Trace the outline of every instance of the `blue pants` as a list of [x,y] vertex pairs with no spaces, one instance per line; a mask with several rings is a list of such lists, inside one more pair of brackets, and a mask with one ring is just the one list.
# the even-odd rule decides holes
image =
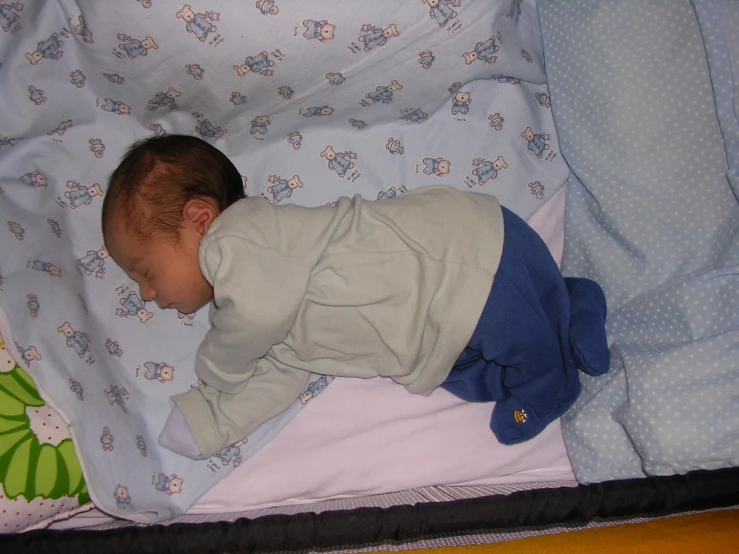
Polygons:
[[468,401],[495,401],[490,427],[502,444],[513,444],[525,441],[535,436],[570,407],[580,393],[578,368],[591,375],[601,375],[609,369],[609,355],[605,331],[606,301],[601,287],[588,279],[563,277],[543,240],[520,217],[503,207],[505,235],[501,262],[487,301],[472,337],[441,387]]

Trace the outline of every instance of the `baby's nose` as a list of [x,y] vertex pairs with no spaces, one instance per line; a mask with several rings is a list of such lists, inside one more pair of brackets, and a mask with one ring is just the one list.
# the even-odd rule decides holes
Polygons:
[[140,295],[142,299],[146,302],[153,301],[156,297],[156,293],[153,288],[149,287],[140,286]]

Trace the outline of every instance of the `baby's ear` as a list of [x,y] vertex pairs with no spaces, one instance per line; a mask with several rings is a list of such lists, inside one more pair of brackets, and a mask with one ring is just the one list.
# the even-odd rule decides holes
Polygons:
[[183,208],[183,218],[185,226],[194,230],[203,237],[206,234],[210,226],[219,213],[219,210],[214,200],[206,198],[196,198],[188,201]]

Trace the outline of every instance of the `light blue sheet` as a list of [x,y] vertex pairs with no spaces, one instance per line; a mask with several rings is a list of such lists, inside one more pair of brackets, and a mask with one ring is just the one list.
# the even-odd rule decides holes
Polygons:
[[717,115],[724,142],[728,164],[727,178],[735,194],[739,199],[739,3],[729,0],[693,0],[705,47],[716,106]]
[[664,0],[645,1],[539,0],[539,9],[552,105],[563,154],[574,173],[568,185],[564,273],[594,278],[604,287],[609,303],[608,335],[611,346],[611,371],[600,379],[583,376],[583,394],[563,419],[563,433],[575,474],[580,482],[659,475],[739,465],[739,206],[736,195],[737,137],[738,3],[729,1],[699,2]]
[[[195,380],[191,361],[208,325],[205,311],[192,318],[142,303],[135,287],[103,250],[99,218],[107,178],[130,142],[149,135],[175,132],[201,135],[230,156],[244,176],[247,193],[274,202],[322,205],[359,192],[368,198],[390,197],[415,187],[439,183],[491,192],[523,217],[531,216],[567,179],[568,169],[561,157],[547,95],[537,14],[532,1],[446,0],[434,8],[423,2],[384,1],[341,3],[329,0],[258,2],[126,2],[29,0],[0,6],[0,253],[1,335],[15,343],[44,397],[67,418],[93,500],[102,509],[117,516],[149,522],[180,514],[238,463],[244,463],[304,405],[299,403],[278,422],[272,422],[236,446],[207,461],[194,462],[157,447],[156,439],[169,411],[168,396],[185,391]],[[321,381],[307,392],[320,392]]]

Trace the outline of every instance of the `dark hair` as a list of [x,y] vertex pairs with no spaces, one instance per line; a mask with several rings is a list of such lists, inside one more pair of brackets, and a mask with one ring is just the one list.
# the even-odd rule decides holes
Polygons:
[[176,135],[156,136],[140,140],[131,145],[110,177],[102,208],[102,224],[104,236],[112,216],[123,215],[135,234],[142,240],[159,233],[176,238],[186,203],[194,198],[208,198],[215,201],[221,212],[244,196],[243,181],[239,172],[225,154],[205,141],[194,136]]

